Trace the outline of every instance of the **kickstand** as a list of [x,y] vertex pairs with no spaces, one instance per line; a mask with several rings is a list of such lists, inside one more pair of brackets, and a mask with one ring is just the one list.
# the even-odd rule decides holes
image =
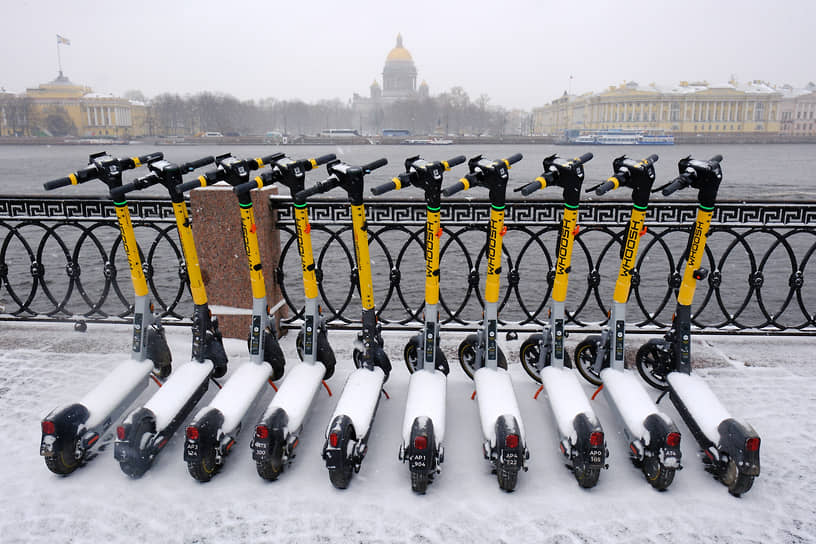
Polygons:
[[390,397],[386,390],[384,388],[381,390],[383,395],[384,395],[387,400],[390,400]]
[[220,389],[222,389],[222,386],[214,377],[210,376],[210,380]]
[[663,398],[669,391],[667,390],[665,391],[664,391],[660,394],[655,403],[657,404],[661,403],[660,402]]
[[332,395],[333,397],[332,392],[325,380],[323,380],[322,383],[326,390],[327,390],[328,394],[331,398]]

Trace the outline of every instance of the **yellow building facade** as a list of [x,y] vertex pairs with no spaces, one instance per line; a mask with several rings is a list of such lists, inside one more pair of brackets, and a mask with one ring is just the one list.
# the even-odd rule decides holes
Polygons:
[[107,138],[126,139],[145,135],[147,111],[144,104],[123,98],[92,92],[91,88],[74,84],[61,73],[54,81],[25,90],[24,98],[28,105],[28,135],[73,136],[87,138]]
[[559,137],[584,131],[615,129],[664,131],[688,139],[703,135],[732,135],[771,136],[780,132],[780,103],[784,96],[766,83],[755,81],[741,86],[733,82],[722,85],[710,85],[705,82],[692,83],[682,82],[673,88],[659,88],[653,84],[645,87],[631,82],[596,93],[589,93],[579,96],[565,95],[533,111],[535,132]]

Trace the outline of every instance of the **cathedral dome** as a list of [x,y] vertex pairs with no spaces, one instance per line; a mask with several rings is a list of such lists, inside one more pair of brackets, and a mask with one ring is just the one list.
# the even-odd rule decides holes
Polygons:
[[389,53],[386,59],[386,63],[394,61],[402,61],[414,63],[412,57],[409,51],[403,47],[402,38],[401,34],[398,34],[397,39],[396,45]]

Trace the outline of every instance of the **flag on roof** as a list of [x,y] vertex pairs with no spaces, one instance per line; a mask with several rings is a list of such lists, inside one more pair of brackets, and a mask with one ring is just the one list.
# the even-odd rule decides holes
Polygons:
[[70,41],[69,39],[59,35],[57,35],[57,43],[59,44],[70,45]]

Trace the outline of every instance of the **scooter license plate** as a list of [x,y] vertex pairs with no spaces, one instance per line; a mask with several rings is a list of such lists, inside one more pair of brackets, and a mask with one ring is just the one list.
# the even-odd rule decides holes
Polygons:
[[519,466],[519,461],[520,457],[518,453],[514,452],[506,452],[504,456],[504,465],[511,467]]
[[422,469],[426,469],[428,466],[428,461],[424,455],[414,455],[409,458],[409,467],[411,470]]
[[41,442],[40,453],[41,456],[51,456],[54,452],[54,442],[48,442],[44,440]]
[[186,444],[185,451],[185,455],[187,458],[194,459],[198,458],[199,454],[199,444],[196,442],[190,442]]
[[595,465],[602,465],[604,460],[604,454],[603,450],[598,449],[594,449],[589,451],[589,460],[590,464]]

